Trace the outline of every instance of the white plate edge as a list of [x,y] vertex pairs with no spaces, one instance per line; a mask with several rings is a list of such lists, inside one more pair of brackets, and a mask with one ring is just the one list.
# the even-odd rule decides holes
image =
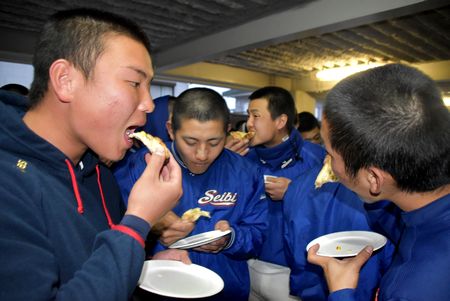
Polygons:
[[[329,236],[337,236],[347,234],[354,234],[359,233],[357,234],[366,233],[370,235],[368,236],[377,237],[381,239],[382,239],[382,243],[380,243],[380,245],[376,247],[374,245],[374,251],[378,250],[385,246],[387,242],[387,238],[383,235],[374,231],[362,230],[356,230],[354,231],[342,231],[325,234],[314,239],[308,243],[306,247],[306,251],[308,251],[311,247],[317,243],[317,241],[324,240],[324,239],[329,240],[334,239],[334,237],[329,238],[331,237]],[[316,253],[321,256],[334,257],[349,257],[354,256],[358,253],[354,254],[325,254],[318,252]]]
[[[215,295],[224,289],[224,282],[220,275],[219,275],[214,271],[200,265],[194,264],[184,264],[183,262],[174,260],[146,260],[144,262],[142,271],[139,279],[138,286],[143,289],[148,291],[154,293],[169,297],[180,298],[185,298],[189,299],[194,298],[202,298]],[[142,281],[141,281],[144,268],[155,268],[155,267],[148,266],[158,263],[168,264],[170,268],[178,268],[182,267],[184,269],[192,270],[198,278],[198,270],[208,274],[207,276],[202,276],[202,278],[209,281],[213,280],[217,281],[216,284],[216,288],[208,293],[208,295],[192,295],[188,296],[180,294],[171,294],[157,288],[143,285]],[[160,267],[164,267],[161,264]]]

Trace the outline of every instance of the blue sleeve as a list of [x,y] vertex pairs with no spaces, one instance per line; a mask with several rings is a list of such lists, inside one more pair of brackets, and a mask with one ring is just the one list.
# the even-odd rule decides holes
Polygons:
[[310,239],[311,234],[309,229],[313,226],[310,219],[306,218],[297,218],[296,212],[303,210],[300,202],[308,202],[308,199],[299,199],[306,188],[304,185],[312,180],[302,175],[300,180],[291,182],[285,195],[283,203],[284,227],[283,240],[284,238],[284,247],[287,263],[291,270],[290,277],[290,294],[300,297],[304,301],[324,300],[328,297],[326,295],[327,285],[323,276],[323,272],[320,266],[309,264],[307,261],[307,254],[305,248]]
[[264,191],[263,175],[260,169],[255,168],[255,172],[249,172],[252,176],[251,181],[253,181],[246,186],[251,189],[247,195],[248,199],[244,211],[244,215],[237,223],[233,223],[230,225],[233,229],[233,233],[232,238],[234,239],[227,248],[221,252],[234,259],[246,259],[257,256],[261,248],[264,238],[264,233],[268,226],[267,217],[268,206]]
[[[40,188],[23,187],[17,184],[17,177],[3,177],[0,191],[2,210],[0,210],[0,279],[0,296],[9,300],[127,300],[135,289],[142,267],[145,255],[144,248],[132,237],[117,230],[108,230],[98,233],[92,246],[79,249],[80,239],[75,233],[68,233],[78,256],[87,258],[71,279],[63,284],[60,283],[60,271],[59,267],[62,263],[78,265],[75,259],[73,263],[70,258],[58,258],[54,252],[53,241],[48,235],[49,222],[46,218],[40,202]],[[146,232],[144,228],[133,230]]]
[[328,300],[329,301],[351,301],[356,300],[355,295],[355,290],[353,289],[343,289],[334,292],[329,295]]
[[[145,253],[144,249],[135,239],[118,231],[108,230],[99,234],[95,242],[92,254],[82,267],[69,282],[59,288],[55,297],[56,300],[126,300],[129,298],[136,287],[142,268],[145,257]],[[27,267],[32,270],[38,269],[42,271],[43,265],[39,264],[40,267]],[[34,294],[27,298],[21,300],[32,300],[36,298]]]
[[[307,262],[307,253],[305,249],[308,243],[313,239],[325,234],[341,231],[360,230],[371,231],[367,219],[366,212],[363,207],[363,202],[352,192],[339,183],[329,183],[318,189],[314,189],[314,181],[320,169],[315,168],[290,184],[285,196],[283,206],[284,224],[285,228],[284,235],[285,252],[288,265],[291,269],[290,280],[290,286],[291,294],[299,296],[303,301],[322,300],[326,299],[327,293],[327,284],[321,267]],[[359,300],[369,300],[379,285],[379,280],[386,267],[390,263],[393,247],[389,244],[371,257],[361,270],[357,289],[355,294]]]

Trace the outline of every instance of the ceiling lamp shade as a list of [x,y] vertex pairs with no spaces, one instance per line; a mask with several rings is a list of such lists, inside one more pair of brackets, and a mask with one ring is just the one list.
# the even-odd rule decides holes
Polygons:
[[316,75],[317,79],[321,80],[322,81],[337,81],[355,73],[367,70],[376,67],[383,65],[384,64],[378,63],[367,63],[369,64],[365,64],[349,66],[334,68],[322,70],[317,72]]

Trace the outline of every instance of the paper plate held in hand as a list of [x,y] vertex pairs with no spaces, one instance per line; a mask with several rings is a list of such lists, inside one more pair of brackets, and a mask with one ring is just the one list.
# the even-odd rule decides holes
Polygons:
[[144,262],[143,269],[138,283],[139,287],[150,292],[165,296],[179,298],[201,298],[211,296],[220,292],[224,288],[224,283],[221,277],[214,272],[204,267],[194,264],[185,264],[179,261],[169,260],[150,260]]
[[197,247],[217,240],[224,236],[229,234],[232,231],[230,230],[223,231],[219,230],[215,230],[211,231],[205,232],[182,239],[181,239],[174,243],[169,246],[169,248],[182,249],[188,249]]
[[269,175],[265,175],[263,176],[264,178],[264,183],[269,183],[273,180],[277,178],[277,176]]
[[319,243],[320,247],[316,254],[318,255],[332,257],[343,257],[356,256],[365,246],[371,245],[376,251],[386,244],[387,240],[383,235],[374,232],[366,231],[344,231],[342,232],[336,232],[319,237],[313,240],[307,245],[306,250],[308,250],[312,246]]

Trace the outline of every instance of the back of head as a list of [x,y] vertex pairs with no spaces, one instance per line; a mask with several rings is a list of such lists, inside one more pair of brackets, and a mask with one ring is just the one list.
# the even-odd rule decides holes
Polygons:
[[155,108],[152,112],[147,114],[147,119],[146,124],[141,128],[146,132],[152,135],[160,138],[164,141],[169,141],[170,138],[167,132],[166,123],[169,119],[170,113],[172,111],[173,103],[176,98],[169,95],[165,95],[154,99]]
[[441,94],[433,80],[414,68],[399,64],[392,64],[376,68],[350,76],[339,83],[328,93],[323,115],[328,123],[331,147],[343,157],[348,173],[354,177],[359,169],[372,166],[377,167],[391,174],[401,190],[411,192],[422,192],[434,190],[450,182],[450,114],[443,102]]
[[295,125],[297,110],[296,112],[295,102],[290,92],[280,87],[268,86],[259,89],[253,92],[249,97],[250,101],[256,99],[266,99],[268,102],[268,109],[271,115],[272,119],[275,119],[281,115],[286,114],[288,118],[286,125],[287,130],[291,132]]
[[34,70],[34,79],[30,91],[30,101],[31,107],[36,106],[41,100],[48,89],[49,71],[51,64],[58,59],[66,59],[82,72],[86,78],[89,78],[98,58],[105,49],[105,38],[109,35],[113,34],[124,35],[142,43],[150,53],[150,44],[148,38],[141,28],[131,21],[118,15],[92,9],[74,9],[72,10],[62,11],[52,15],[43,28],[36,46],[33,62]]
[[7,91],[14,92],[24,96],[27,96],[29,92],[29,89],[26,87],[22,85],[14,83],[10,83],[10,84],[3,85],[0,89]]
[[173,105],[172,128],[174,132],[181,128],[182,119],[193,119],[202,122],[219,120],[223,122],[224,132],[227,132],[230,121],[230,113],[225,100],[221,95],[212,89],[204,88],[192,88],[185,91],[179,95]]
[[297,116],[298,126],[298,130],[301,132],[305,132],[310,131],[316,128],[320,128],[319,122],[313,114],[309,112],[303,111],[305,112],[300,112]]

